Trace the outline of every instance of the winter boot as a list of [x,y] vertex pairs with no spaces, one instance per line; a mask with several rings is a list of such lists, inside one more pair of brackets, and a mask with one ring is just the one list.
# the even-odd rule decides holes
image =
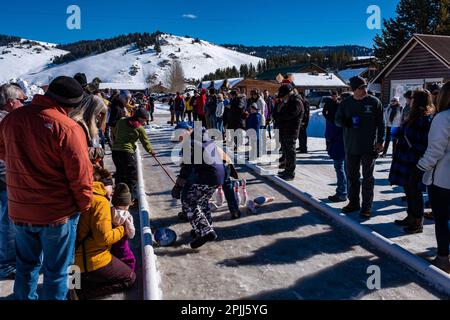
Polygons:
[[232,220],[240,218],[241,216],[242,215],[240,210],[235,210],[237,211],[231,212],[231,219],[234,219]]
[[189,221],[186,213],[182,212],[180,212],[179,214],[178,212],[178,217],[180,221],[187,222]]
[[355,212],[360,210],[361,208],[359,204],[355,204],[349,203],[348,205],[342,208],[342,213],[346,213],[346,214]]
[[336,194],[337,195],[330,196],[329,195],[328,200],[334,203],[345,202],[348,200],[347,197],[343,196],[340,196]]
[[370,219],[372,214],[372,213],[370,209],[364,209],[360,211],[360,218],[365,219]]
[[446,257],[437,256],[432,262],[433,265],[442,270],[448,273],[450,273],[450,261],[448,256]]
[[396,225],[405,227],[409,226],[410,222],[412,218],[408,215],[405,219],[401,220],[395,220],[394,222]]
[[405,228],[404,229],[405,233],[409,234],[413,234],[422,233],[423,231],[423,220],[422,218],[418,219],[414,218],[410,220],[410,224]]
[[199,248],[209,241],[213,241],[217,239],[217,235],[214,230],[210,232],[202,237],[203,236],[198,237],[193,241],[192,241],[190,245],[192,249],[196,249]]

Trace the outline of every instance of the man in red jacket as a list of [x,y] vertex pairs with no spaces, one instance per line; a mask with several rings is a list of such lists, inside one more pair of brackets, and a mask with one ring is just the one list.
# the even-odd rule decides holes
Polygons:
[[36,291],[40,267],[43,265],[44,275],[42,298],[46,300],[63,300],[67,298],[68,267],[73,263],[77,225],[80,213],[90,208],[92,197],[92,166],[88,157],[88,149],[83,129],[66,115],[79,104],[83,96],[83,89],[77,81],[68,77],[58,77],[50,85],[45,95],[36,95],[30,105],[12,112],[0,123],[0,159],[4,160],[8,169],[7,184],[9,207],[9,216],[15,225],[16,233],[16,275],[14,287],[15,298],[19,300],[38,299]]
[[206,106],[206,89],[202,89],[201,92],[200,96],[196,99],[195,109],[196,113],[198,116],[198,121],[202,121],[203,128],[204,127],[206,127],[205,104]]

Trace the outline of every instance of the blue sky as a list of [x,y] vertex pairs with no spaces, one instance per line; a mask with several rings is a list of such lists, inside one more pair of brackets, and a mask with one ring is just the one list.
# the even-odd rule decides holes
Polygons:
[[[324,0],[293,0],[289,1],[269,0],[230,0],[226,1],[184,0],[128,0],[124,1],[108,0],[61,0],[55,1],[43,0],[37,1],[23,0],[19,2],[9,1],[2,3],[2,18],[0,22],[0,33],[19,36],[35,40],[59,43],[66,43],[82,40],[112,37],[116,35],[133,32],[151,32],[158,30],[183,36],[188,35],[221,44],[226,43],[238,43],[246,45],[296,45],[311,46],[355,44],[371,47],[372,41],[378,30],[369,30],[365,24],[369,16],[366,11],[370,5],[378,5],[381,9],[382,18],[393,18],[398,0],[344,0],[340,1]],[[67,7],[74,4],[81,8],[81,30],[70,30],[66,27]]]

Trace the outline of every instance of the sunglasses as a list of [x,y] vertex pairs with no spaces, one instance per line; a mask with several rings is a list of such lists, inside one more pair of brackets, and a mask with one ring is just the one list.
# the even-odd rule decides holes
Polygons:
[[436,91],[432,92],[432,95],[435,96],[439,95],[439,91]]

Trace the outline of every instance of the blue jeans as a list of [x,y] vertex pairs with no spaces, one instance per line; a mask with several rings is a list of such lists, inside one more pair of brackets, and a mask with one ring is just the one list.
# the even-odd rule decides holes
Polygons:
[[79,219],[79,214],[74,214],[67,223],[53,227],[44,227],[16,226],[16,250],[17,254],[16,263],[16,274],[14,286],[14,294],[16,300],[36,300],[39,298],[36,291],[38,282],[39,273],[42,263],[44,276],[42,298],[44,300],[66,300],[68,291],[67,283],[68,279],[68,267],[73,263],[74,257],[75,245],[77,226]]
[[223,117],[219,118],[216,118],[216,130],[217,128],[220,132],[224,133],[223,118]]
[[176,111],[176,123],[178,124],[179,122],[183,122],[184,120],[184,111]]
[[337,184],[336,195],[340,197],[344,197],[347,198],[348,192],[347,177],[345,169],[345,160],[343,159],[341,160],[334,160],[334,167],[336,172],[337,178]]
[[8,200],[6,191],[0,191],[0,277],[5,276],[9,273],[8,270],[15,266],[16,257],[15,250],[15,231],[14,226],[9,219],[8,214]]

